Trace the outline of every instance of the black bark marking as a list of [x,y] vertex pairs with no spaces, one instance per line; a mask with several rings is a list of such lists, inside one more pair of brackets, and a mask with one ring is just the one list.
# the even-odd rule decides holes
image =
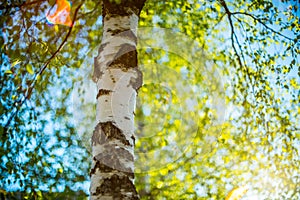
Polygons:
[[94,173],[95,175],[96,170],[98,169],[102,172],[112,172],[114,169],[104,164],[97,160],[96,160],[95,156],[93,159],[96,163],[94,167],[91,169],[90,174],[90,178]]
[[117,35],[118,37],[118,35],[124,33],[122,32],[127,32],[131,30],[129,29],[123,28],[120,28],[116,29],[108,29],[107,32],[111,32],[112,33],[112,37],[113,36]]
[[[96,188],[96,192],[93,194],[91,195],[99,195],[103,196],[108,195],[113,195],[113,199],[126,199],[135,200],[139,199],[138,194],[133,183],[128,177],[124,176],[120,176],[116,174],[115,174],[108,178],[104,179],[104,180],[100,186]],[[133,193],[132,194],[129,198],[128,193],[129,192]],[[124,195],[123,193],[124,191]]]
[[109,17],[118,16],[127,16],[133,14],[134,12],[138,17],[140,13],[142,8],[143,7],[146,0],[121,0],[120,4],[115,1],[107,0],[103,0],[103,12],[102,10],[103,20],[105,16],[108,15],[107,20]]
[[143,75],[141,71],[136,67],[135,69],[137,73],[137,77],[135,78],[131,78],[130,83],[129,83],[132,87],[133,88],[137,91],[141,86],[142,88],[143,80]]
[[117,53],[113,60],[109,65],[109,67],[113,67],[116,66],[117,68],[121,68],[126,71],[130,68],[134,68],[137,67],[137,62],[138,64],[137,58],[137,54],[136,47],[132,45],[128,44],[122,44],[119,51]]
[[124,119],[129,120],[131,119],[128,117],[124,117]]
[[109,92],[113,92],[111,90],[101,89],[98,91],[97,97],[96,95],[96,99],[99,99],[97,98],[103,95],[108,95],[111,93]]
[[116,81],[113,75],[111,73],[110,77],[113,83],[117,82]]
[[111,122],[110,121],[108,122],[99,122],[95,128],[94,132],[93,130],[92,140],[92,144],[94,145],[98,144],[102,145],[109,142],[110,141],[116,139],[114,140],[118,140],[123,144],[129,146],[131,146],[129,142],[126,138],[122,131]]

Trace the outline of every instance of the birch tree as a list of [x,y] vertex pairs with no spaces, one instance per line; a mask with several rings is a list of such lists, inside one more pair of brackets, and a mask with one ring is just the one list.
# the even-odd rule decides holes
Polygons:
[[93,162],[90,174],[91,180],[90,195],[91,199],[139,199],[134,184],[134,147],[135,143],[134,128],[134,111],[137,91],[142,85],[142,74],[138,67],[136,46],[137,44],[137,30],[139,15],[144,4],[145,0],[122,0],[121,2],[105,0],[103,3],[103,9],[102,13],[103,21],[103,33],[101,45],[100,44],[98,55],[95,59],[95,66],[93,75],[93,79],[96,83],[98,92],[97,97],[97,125],[93,133],[92,140],[92,150]]

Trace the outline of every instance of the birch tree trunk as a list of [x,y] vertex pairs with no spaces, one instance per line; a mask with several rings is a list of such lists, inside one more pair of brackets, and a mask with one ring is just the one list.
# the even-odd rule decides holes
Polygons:
[[91,180],[90,191],[90,199],[140,199],[134,185],[134,146],[135,142],[134,131],[134,113],[137,90],[142,86],[142,74],[138,69],[136,45],[137,45],[137,27],[140,12],[146,0],[121,0],[118,4],[116,0],[103,0],[103,35],[101,44],[99,48],[98,55],[95,59],[93,79],[97,85],[97,114],[96,119],[98,123],[93,133],[92,140],[92,167],[90,173]]

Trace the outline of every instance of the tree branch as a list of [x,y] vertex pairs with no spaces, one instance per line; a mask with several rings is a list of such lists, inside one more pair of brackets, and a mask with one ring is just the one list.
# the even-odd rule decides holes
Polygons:
[[15,8],[20,8],[25,6],[29,6],[37,3],[40,3],[46,0],[35,0],[37,1],[27,2],[27,4],[25,0],[24,3],[16,4],[9,5],[5,5],[1,4],[0,6],[0,10]]
[[[242,48],[240,44],[237,36],[235,32],[233,23],[232,19],[232,15],[233,16],[226,3],[224,0],[219,0],[220,3],[223,7],[224,8],[228,18],[231,30],[231,41],[232,47],[238,60],[238,63],[242,70],[244,68],[249,80],[249,88],[253,89],[252,90],[253,96],[254,94],[254,84],[252,83],[250,74],[248,69],[246,65],[246,60],[242,52]],[[241,53],[241,57],[234,43],[235,39]],[[246,92],[246,96],[245,99],[246,99],[248,94]],[[243,59],[243,63],[242,61]]]
[[[24,95],[25,97],[15,106],[17,106],[21,107],[25,102],[26,100],[30,99],[30,97],[35,86],[37,81],[37,79],[44,71],[48,66],[50,63],[60,51],[65,44],[67,40],[71,34],[73,27],[73,25],[76,19],[77,14],[83,3],[82,3],[76,8],[72,22],[72,26],[70,27],[68,32],[64,39],[58,48],[46,62],[35,75],[32,81],[31,82],[29,87],[25,95]],[[20,109],[16,108],[15,112],[12,113],[4,127],[4,130],[8,130],[7,129],[10,124],[12,120],[18,112],[19,110]],[[6,134],[5,132],[4,134]]]
[[255,16],[254,16],[251,14],[243,12],[234,12],[230,14],[233,15],[245,15],[250,17],[255,21],[259,22],[261,24],[267,29],[285,38],[289,40],[293,40],[293,39],[287,36],[286,36],[270,27],[267,25],[260,19]]
[[232,14],[229,10],[225,1],[223,0],[221,0],[219,1],[224,8],[228,18],[231,30],[231,40],[232,46],[237,57],[239,65],[242,67],[244,66],[241,59],[239,54],[238,53],[238,52],[234,43],[234,40],[235,38],[238,44],[238,40],[236,35],[235,32],[231,16]]

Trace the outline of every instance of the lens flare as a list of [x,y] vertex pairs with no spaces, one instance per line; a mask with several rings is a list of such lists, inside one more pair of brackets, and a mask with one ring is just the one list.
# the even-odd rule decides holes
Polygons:
[[230,191],[226,198],[224,199],[227,200],[237,200],[241,199],[241,198],[248,190],[247,186],[242,186],[237,188],[236,188]]
[[72,26],[72,21],[70,16],[71,4],[68,0],[56,0],[56,3],[52,10],[51,8],[46,15],[47,20],[49,24],[59,24],[67,26]]

